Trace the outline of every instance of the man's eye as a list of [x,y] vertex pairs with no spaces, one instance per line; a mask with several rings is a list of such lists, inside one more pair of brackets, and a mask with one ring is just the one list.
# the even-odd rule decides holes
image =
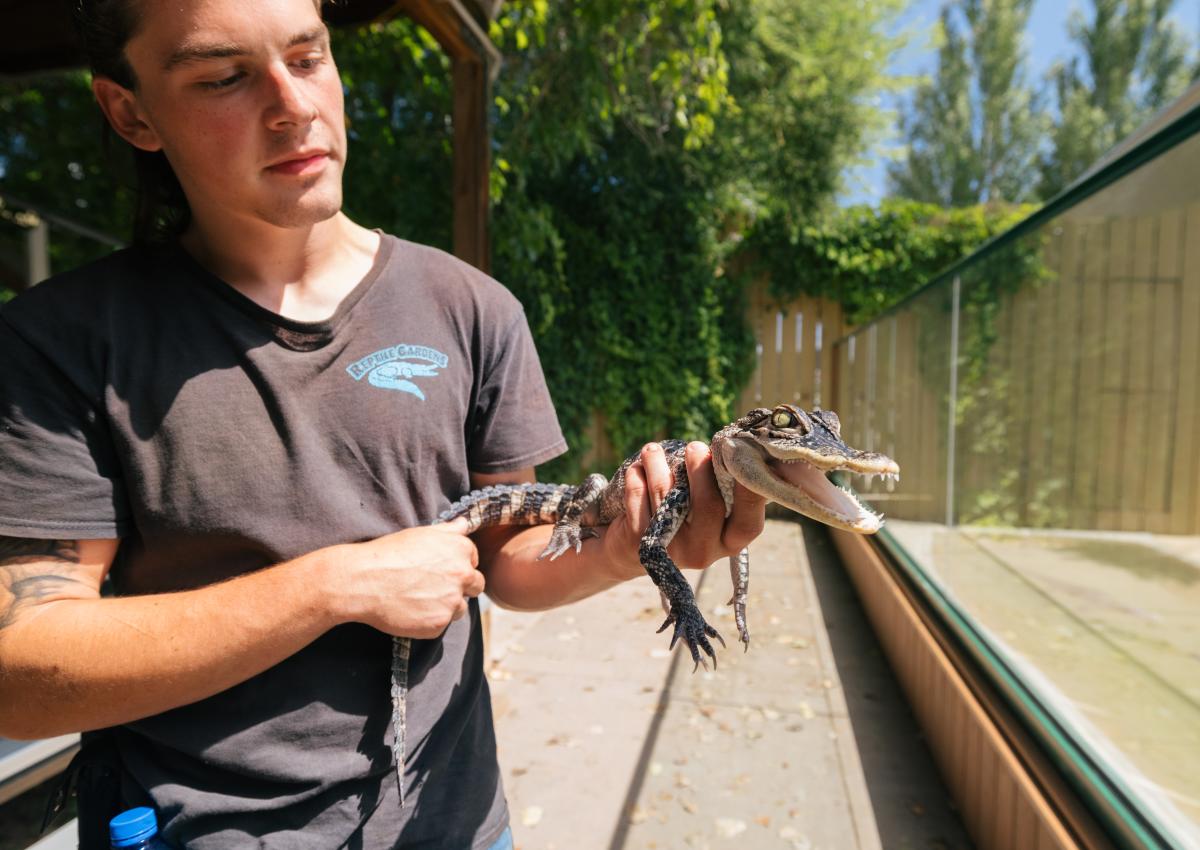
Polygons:
[[314,69],[322,63],[324,57],[314,57],[298,60],[296,64],[303,70],[310,70]]
[[228,77],[213,81],[200,82],[199,86],[206,89],[213,90],[217,90],[227,88],[239,81],[245,75],[240,72]]

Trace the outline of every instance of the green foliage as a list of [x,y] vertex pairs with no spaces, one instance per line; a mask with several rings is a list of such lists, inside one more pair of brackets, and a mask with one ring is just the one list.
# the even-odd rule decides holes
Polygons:
[[344,178],[344,210],[357,221],[418,242],[451,250],[453,217],[452,184],[453,131],[451,121],[453,93],[447,56],[427,32],[403,18],[357,30],[335,30],[332,35],[333,49],[346,92],[345,105],[349,149]]
[[727,186],[735,195],[735,224],[747,229],[762,216],[782,216],[791,226],[807,220],[827,206],[845,166],[858,161],[884,129],[889,116],[865,95],[896,89],[900,83],[884,75],[888,56],[901,46],[901,38],[882,35],[883,26],[905,6],[903,0],[878,0],[874,3],[851,5],[839,0],[760,0],[749,3],[729,4],[720,18],[730,69],[729,89],[736,108],[723,114],[711,168],[713,184]]
[[846,208],[799,227],[789,227],[779,219],[761,221],[746,239],[744,274],[751,277],[767,276],[771,294],[785,302],[801,294],[830,297],[842,302],[847,322],[857,325],[871,320],[995,236],[1027,217],[1035,207],[1031,205],[984,205],[948,210],[933,204],[894,199],[884,201],[878,209],[862,205]]
[[[104,120],[93,102],[88,76],[84,71],[16,78],[0,84],[0,113],[3,117],[3,131],[0,135],[0,194],[51,207],[62,215],[119,239],[130,239],[133,205],[131,158],[119,139],[110,147],[105,144]],[[70,268],[109,253],[110,247],[52,228],[50,243],[52,271]],[[18,223],[7,210],[0,214],[0,240],[6,249],[1,258],[6,279],[23,275],[23,223]]]
[[[527,241],[500,237],[497,265],[524,266],[529,245],[545,244],[543,274],[510,277],[510,286],[526,305],[564,429],[571,434],[575,452],[555,469],[569,475],[578,462],[583,433],[594,411],[603,413],[611,443],[623,453],[654,437],[708,438],[717,424],[731,415],[733,401],[749,375],[753,342],[745,323],[740,291],[730,277],[714,274],[715,234],[705,221],[704,190],[669,156],[646,149],[631,133],[617,132],[607,144],[605,158],[579,161],[566,177],[530,180],[524,198],[546,216],[544,233],[534,227]],[[497,237],[539,220],[522,206],[497,210]],[[647,221],[672,222],[670,239]],[[569,257],[569,275],[558,274]]]
[[[999,201],[1018,202],[1030,199],[1037,166],[1037,151],[1045,123],[1023,71],[1025,62],[1024,35],[1033,0],[958,0],[943,7],[940,24],[941,40],[936,78],[917,87],[910,112],[901,118],[901,132],[908,145],[907,157],[888,170],[894,193],[907,198],[950,206]],[[959,17],[968,27],[965,35],[959,32]]]

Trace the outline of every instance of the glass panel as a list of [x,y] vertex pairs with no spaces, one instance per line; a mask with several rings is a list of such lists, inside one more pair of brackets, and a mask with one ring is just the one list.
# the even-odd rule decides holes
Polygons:
[[883,452],[901,463],[901,487],[890,481],[874,480],[870,485],[857,478],[849,483],[868,494],[876,509],[890,517],[933,522],[944,521],[946,514],[950,338],[952,297],[949,289],[937,288],[920,293],[902,309],[836,345],[839,381],[836,406],[847,443],[859,449]]
[[[950,381],[952,282],[940,284],[839,344],[838,402],[851,443],[890,453],[901,466],[901,485],[867,491],[898,541],[1091,754],[1157,825],[1183,843],[1200,842],[1200,568],[1200,183],[1179,176],[1200,173],[1200,135],[1192,138],[961,272],[957,356]],[[948,411],[954,403],[954,457],[949,458]]]

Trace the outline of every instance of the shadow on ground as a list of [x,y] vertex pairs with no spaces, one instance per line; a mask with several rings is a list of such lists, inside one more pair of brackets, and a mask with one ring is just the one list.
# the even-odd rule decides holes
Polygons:
[[800,523],[815,586],[861,760],[862,768],[884,850],[927,848],[931,850],[957,850],[972,847],[934,763],[925,739],[868,621],[826,528],[812,522]]

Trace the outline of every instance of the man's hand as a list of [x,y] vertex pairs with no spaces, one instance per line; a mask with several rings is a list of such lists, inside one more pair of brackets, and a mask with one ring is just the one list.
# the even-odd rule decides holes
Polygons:
[[[680,567],[704,568],[741,550],[761,533],[765,520],[765,498],[735,483],[734,508],[729,517],[725,517],[725,504],[717,486],[709,446],[699,441],[687,444],[685,461],[690,491],[690,517],[682,526],[668,547],[669,554]],[[661,446],[655,443],[643,447],[640,460],[627,468],[625,482],[625,516],[613,521],[603,539],[613,564],[622,564],[630,578],[644,573],[637,556],[639,541],[649,527],[653,515],[672,486],[672,476]]]
[[363,622],[391,635],[416,638],[436,638],[449,624],[467,613],[467,598],[478,596],[484,589],[484,576],[477,568],[479,561],[476,546],[466,535],[467,520],[460,518],[450,523],[407,529],[367,542],[340,547],[337,557],[339,571],[338,605],[344,619]]

